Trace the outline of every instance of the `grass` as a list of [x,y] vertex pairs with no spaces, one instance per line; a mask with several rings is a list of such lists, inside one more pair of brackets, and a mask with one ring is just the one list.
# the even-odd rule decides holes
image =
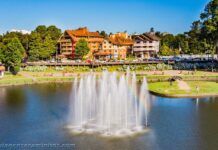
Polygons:
[[[169,82],[160,82],[150,83],[149,86],[149,90],[154,92],[156,93],[170,95],[189,95],[196,95],[213,94],[218,94],[218,83],[214,82],[204,81],[187,81],[187,84],[190,86],[191,90],[183,90],[179,89],[178,83],[176,82],[172,83],[174,84],[172,85],[171,86]],[[197,91],[196,87],[199,87],[199,91]]]
[[[171,76],[169,73],[163,74],[161,73],[163,72],[149,73],[145,71],[142,74],[138,71],[137,78],[138,80],[142,80],[145,76],[146,77],[149,83],[149,89],[154,92],[162,94],[166,94],[170,95],[181,94],[191,95],[196,94],[212,94],[217,93],[218,95],[218,83],[208,81],[216,81],[217,79],[218,73],[217,73],[198,71],[194,73],[187,75],[187,72],[182,72],[184,73],[179,74],[188,84],[191,88],[192,89],[188,91],[180,90],[178,87],[178,82],[174,82],[171,86],[168,80]],[[73,80],[73,76],[61,76],[63,72],[62,71],[56,72],[60,75],[56,77],[54,72],[51,72],[52,76],[47,76],[45,75],[49,73],[47,71],[45,72],[22,72],[19,74],[15,76],[7,72],[4,78],[0,80],[0,86],[13,85],[31,84],[35,83],[56,82],[69,82]],[[199,93],[196,90],[196,86],[199,86]],[[78,72],[73,75],[80,74],[84,74],[82,72]],[[25,73],[27,76],[23,76]],[[197,81],[192,81],[195,80]],[[203,80],[205,81],[200,81]]]
[[6,79],[8,78],[2,79],[0,81],[0,85],[4,85],[2,86],[7,85],[18,85],[25,84],[29,84],[33,83],[32,79],[28,78],[24,78],[20,77],[19,78],[15,77],[13,78]]
[[73,80],[73,77],[42,77],[44,76],[37,77],[33,79],[31,78],[27,78],[20,75],[16,75],[16,76],[10,74],[6,74],[4,78],[2,79],[0,79],[0,86],[18,85],[21,85],[37,83],[52,82],[69,82]]

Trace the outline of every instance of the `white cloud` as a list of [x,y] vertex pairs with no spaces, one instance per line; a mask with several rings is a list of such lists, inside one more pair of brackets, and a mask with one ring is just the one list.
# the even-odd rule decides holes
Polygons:
[[31,32],[32,31],[24,30],[13,29],[8,32],[19,32],[23,34],[30,34]]

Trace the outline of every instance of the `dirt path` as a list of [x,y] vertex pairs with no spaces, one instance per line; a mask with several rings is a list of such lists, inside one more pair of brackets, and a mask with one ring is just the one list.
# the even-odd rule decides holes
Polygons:
[[31,75],[27,73],[21,72],[20,74],[26,78],[29,78],[33,80],[34,81],[36,81],[36,78]]
[[190,86],[184,81],[177,80],[179,81],[177,81],[178,83],[179,89],[184,90],[191,90]]

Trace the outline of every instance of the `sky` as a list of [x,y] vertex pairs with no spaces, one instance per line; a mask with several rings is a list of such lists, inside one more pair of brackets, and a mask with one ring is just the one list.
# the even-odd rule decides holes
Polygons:
[[55,25],[63,31],[67,29],[75,29],[79,27],[89,27],[90,31],[103,30],[110,32],[126,31],[129,33],[142,33],[150,30],[151,27],[154,27],[155,31],[168,32],[175,34],[184,32],[189,30],[192,22],[199,19],[200,14],[204,9],[205,6],[210,0],[0,0],[0,34],[4,33],[13,29],[33,31],[37,25]]

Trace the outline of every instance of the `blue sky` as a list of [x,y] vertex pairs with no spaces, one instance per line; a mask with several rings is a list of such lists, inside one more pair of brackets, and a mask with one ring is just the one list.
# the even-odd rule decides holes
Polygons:
[[0,0],[0,33],[4,33],[8,30],[15,29],[33,30],[37,25],[55,25],[63,30],[66,29],[72,29],[83,26],[87,26],[89,29],[94,31],[99,30],[105,30],[108,32],[127,31],[131,33],[135,32],[139,33],[147,31],[152,27],[159,31],[165,32],[178,33],[182,33],[190,29],[191,24],[193,21],[198,19],[200,14],[209,0]]

